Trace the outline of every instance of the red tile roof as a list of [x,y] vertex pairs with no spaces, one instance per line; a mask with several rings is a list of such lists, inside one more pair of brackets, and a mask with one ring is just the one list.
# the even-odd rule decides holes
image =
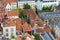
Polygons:
[[27,36],[32,40],[34,40],[30,34],[26,33],[22,36]]
[[17,36],[16,40],[22,40],[22,38],[18,37]]
[[34,10],[32,9],[25,9],[23,10],[26,15],[32,17],[30,18],[35,19],[36,18],[36,14]]
[[4,15],[4,13],[0,13],[0,17],[3,17]]
[[14,26],[12,25],[16,26],[17,31],[18,30],[21,30],[22,29],[21,26],[21,19],[19,18],[15,18],[17,19],[10,19],[4,20],[4,27],[7,23],[7,26]]
[[45,32],[50,32],[51,30],[49,26],[46,27],[42,29],[40,28],[36,29],[37,34],[38,33]]
[[23,25],[24,32],[25,31],[30,31],[31,29],[28,23],[26,21]]
[[44,28],[44,31],[49,32],[51,31],[50,27],[48,26]]
[[35,26],[35,22],[34,21],[30,21],[31,27],[34,27]]
[[39,20],[38,23],[40,27],[43,27],[44,26],[44,22],[41,20]]
[[11,3],[12,2],[16,2],[16,0],[4,0],[5,2],[5,4]]
[[60,40],[60,37],[57,37],[56,40]]
[[21,24],[21,18],[17,18],[15,19],[16,23],[16,28],[17,30],[21,30],[22,29]]
[[7,14],[9,16],[18,16],[19,12],[18,10],[10,10],[12,11],[8,11]]

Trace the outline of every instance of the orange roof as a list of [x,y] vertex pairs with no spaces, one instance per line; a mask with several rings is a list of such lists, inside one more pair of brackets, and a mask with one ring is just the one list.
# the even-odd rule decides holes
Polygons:
[[5,4],[11,3],[12,2],[16,2],[16,0],[4,0],[5,2]]
[[27,36],[32,40],[34,40],[30,34],[26,33],[22,36]]
[[50,32],[51,31],[49,26],[48,26],[43,29],[40,28],[36,29],[37,34],[38,33],[43,32]]
[[59,36],[57,39],[56,37],[56,40],[60,40]]
[[37,31],[35,32],[39,33],[44,32],[44,30],[39,28],[35,30]]
[[31,29],[28,23],[26,21],[23,25],[23,29],[26,31],[30,31]]
[[8,11],[7,14],[9,16],[18,16],[19,12],[18,10],[11,10],[13,11]]
[[21,18],[17,18],[15,19],[14,19],[16,23],[16,28],[17,30],[21,30],[22,29],[21,24]]
[[0,1],[0,5],[2,5],[2,1]]
[[11,19],[7,22],[9,22],[8,25],[11,26],[15,25],[15,23],[13,19]]
[[42,20],[39,20],[38,22],[39,26],[43,27],[44,24]]
[[44,28],[44,31],[49,32],[51,31],[49,26],[48,26]]
[[6,19],[8,20],[4,20],[4,25],[2,26],[6,26],[7,23],[7,26],[11,26],[15,25],[15,21],[14,23],[13,19]]
[[35,19],[36,18],[36,14],[34,10],[32,9],[25,9],[23,10],[26,15],[32,17],[30,18]]
[[2,17],[4,14],[5,13],[0,13],[0,17]]
[[19,37],[17,37],[16,40],[23,40]]
[[30,22],[30,23],[33,28],[35,26],[35,22],[33,21]]

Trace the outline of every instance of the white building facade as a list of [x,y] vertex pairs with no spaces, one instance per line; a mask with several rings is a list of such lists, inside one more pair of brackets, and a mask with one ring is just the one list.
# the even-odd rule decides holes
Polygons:
[[14,36],[16,36],[16,27],[15,26],[12,26],[8,27],[3,27],[3,36],[6,38],[11,38],[12,34]]
[[35,1],[18,1],[18,6],[19,8],[23,8],[23,5],[27,3],[28,3],[33,9],[35,5]]

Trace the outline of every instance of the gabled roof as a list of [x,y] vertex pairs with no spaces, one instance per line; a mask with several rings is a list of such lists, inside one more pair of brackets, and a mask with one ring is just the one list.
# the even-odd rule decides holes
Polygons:
[[39,20],[38,23],[40,27],[43,27],[44,26],[44,22],[41,20]]
[[45,32],[50,32],[51,30],[49,26],[46,26],[44,29]]
[[40,28],[36,29],[37,34],[38,33],[45,32],[50,32],[51,31],[49,26],[46,26],[46,27],[42,29]]
[[16,24],[15,23],[13,19],[9,19],[8,21],[8,23],[9,21],[8,26],[12,26]]
[[23,35],[25,37],[26,36],[30,38],[30,40],[34,40],[30,34],[26,33]]
[[17,30],[21,30],[22,29],[21,18],[18,18],[14,19],[16,23],[16,28]]
[[35,22],[34,21],[30,21],[31,28],[32,27],[36,26],[35,25]]
[[4,28],[6,26],[15,26],[15,24],[14,20],[9,18],[10,19],[4,20],[4,25],[3,23]]
[[21,40],[23,39],[18,36],[16,39],[17,40]]
[[0,17],[3,17],[4,13],[0,13]]
[[28,23],[26,21],[23,25],[24,32],[25,31],[30,31],[31,29]]
[[2,1],[0,1],[0,5],[2,5]]
[[10,10],[12,11],[8,11],[7,14],[9,16],[18,16],[19,12],[18,10]]
[[44,32],[44,30],[39,28],[35,30],[37,31],[35,32],[39,33]]
[[35,19],[36,18],[36,14],[34,10],[32,9],[24,9],[23,11],[26,15],[32,17],[30,18]]
[[4,0],[5,2],[5,4],[12,3],[12,2],[16,2],[16,0]]
[[6,7],[6,10],[8,8],[12,8],[10,4],[8,3]]

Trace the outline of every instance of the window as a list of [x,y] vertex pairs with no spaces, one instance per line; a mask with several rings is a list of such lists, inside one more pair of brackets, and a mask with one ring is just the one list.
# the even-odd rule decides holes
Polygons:
[[8,36],[8,33],[6,33],[6,36]]
[[6,29],[6,32],[8,32],[8,29]]
[[13,35],[13,31],[14,31],[12,27],[11,29],[11,35]]

